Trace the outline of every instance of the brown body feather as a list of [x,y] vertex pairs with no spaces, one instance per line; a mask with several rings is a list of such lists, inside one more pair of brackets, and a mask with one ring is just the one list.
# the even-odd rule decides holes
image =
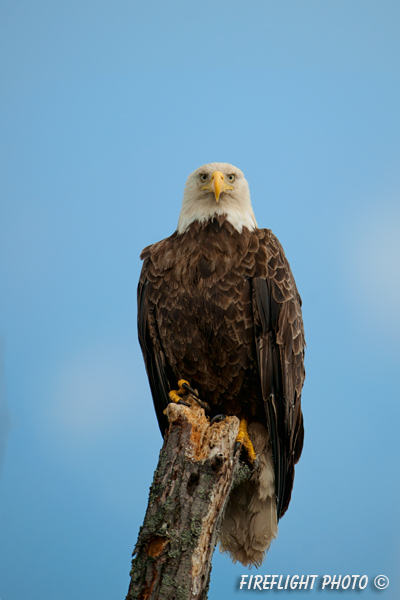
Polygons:
[[240,234],[223,215],[202,223],[195,220],[183,234],[175,233],[170,237],[144,249],[141,256],[144,261],[138,289],[138,322],[139,336],[160,428],[163,434],[168,426],[163,410],[169,402],[168,391],[176,388],[178,379],[186,378],[212,408],[212,414],[224,413],[262,424],[269,431],[274,465],[277,518],[281,517],[289,505],[294,475],[294,464],[299,460],[303,443],[303,422],[301,408],[301,392],[304,380],[304,334],[301,310],[301,302],[291,270],[279,241],[268,229],[243,230]]

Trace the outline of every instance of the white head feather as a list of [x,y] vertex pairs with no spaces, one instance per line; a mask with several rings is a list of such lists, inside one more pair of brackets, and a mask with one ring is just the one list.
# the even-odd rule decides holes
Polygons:
[[[184,192],[182,206],[177,228],[178,234],[184,233],[194,221],[204,222],[218,215],[224,215],[240,234],[244,226],[251,231],[258,227],[251,203],[248,183],[241,170],[227,163],[211,163],[202,166],[189,175]],[[207,175],[209,180],[215,171],[220,171],[224,176],[226,183],[233,188],[222,192],[217,203],[213,191],[201,189],[205,182],[200,179],[200,175]],[[228,180],[228,175],[235,175],[232,183]]]

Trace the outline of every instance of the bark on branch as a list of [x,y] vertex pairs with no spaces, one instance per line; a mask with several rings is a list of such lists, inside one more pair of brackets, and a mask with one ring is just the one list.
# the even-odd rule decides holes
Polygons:
[[234,416],[211,426],[202,409],[192,398],[185,397],[185,401],[189,400],[191,408],[171,403],[166,410],[170,426],[161,453],[150,491],[146,515],[133,555],[130,586],[126,600],[206,600],[209,582],[212,556],[218,537],[218,531],[226,502],[235,479],[249,476],[250,470],[239,462],[239,451],[234,456],[234,447],[240,421]]

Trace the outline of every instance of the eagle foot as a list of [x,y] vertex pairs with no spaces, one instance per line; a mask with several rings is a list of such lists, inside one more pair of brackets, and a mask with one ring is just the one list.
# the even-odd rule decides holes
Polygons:
[[179,389],[170,391],[169,396],[172,402],[190,407],[190,405],[182,400],[182,396],[187,395],[187,392],[191,394],[196,402],[205,410],[208,411],[210,410],[210,406],[199,398],[197,390],[195,390],[190,386],[188,381],[182,379],[178,381]]
[[234,449],[235,454],[242,446],[246,451],[251,467],[252,465],[253,470],[257,469],[259,465],[259,461],[256,454],[252,443],[249,436],[247,426],[247,422],[245,419],[241,419]]
[[206,411],[210,411],[210,406],[205,402],[200,399],[197,390],[194,390],[189,384],[186,380],[179,380],[178,383],[180,389],[182,388],[191,394],[199,405]]

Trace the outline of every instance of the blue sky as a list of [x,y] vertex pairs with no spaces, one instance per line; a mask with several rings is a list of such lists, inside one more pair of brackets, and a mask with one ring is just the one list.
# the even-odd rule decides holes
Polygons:
[[[0,174],[0,359],[0,600],[18,600],[28,593],[31,600],[53,600],[125,598],[129,580],[130,557],[144,513],[161,442],[136,335],[136,291],[142,247],[172,234],[177,223],[184,184],[189,173],[205,162],[227,161],[241,168],[247,177],[259,226],[271,228],[285,247],[303,299],[307,346],[307,377],[303,398],[306,432],[305,449],[297,470],[293,500],[260,573],[295,574],[387,574],[391,586],[381,593],[386,600],[400,597],[398,566],[400,561],[398,392],[400,316],[400,52],[398,2],[361,0],[222,2],[28,2],[4,0],[0,10]],[[215,551],[209,598],[252,596],[237,589],[240,575],[249,571]],[[370,584],[361,597],[377,597]],[[292,591],[281,598],[307,593]]]

